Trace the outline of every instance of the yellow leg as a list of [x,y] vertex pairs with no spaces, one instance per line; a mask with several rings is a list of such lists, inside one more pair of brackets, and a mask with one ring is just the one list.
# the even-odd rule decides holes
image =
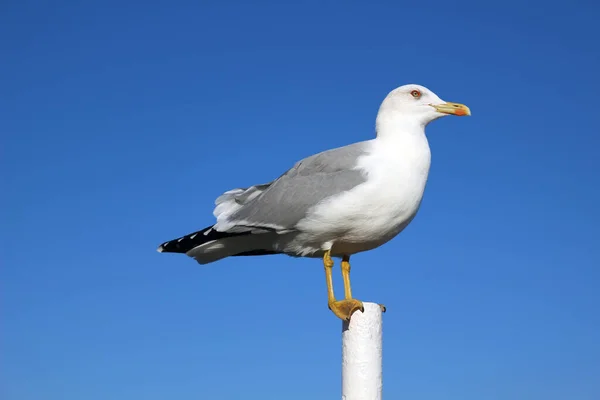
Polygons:
[[336,301],[334,293],[333,285],[332,270],[334,263],[330,256],[329,251],[325,253],[323,260],[325,269],[327,288],[328,294],[328,304],[334,303]]
[[[343,256],[341,266],[342,274],[344,283],[345,297],[347,299],[352,299],[352,293],[350,281],[350,272],[351,268],[350,263],[350,256]],[[386,311],[386,307],[383,304],[379,304],[380,307],[383,313]]]
[[348,276],[344,275],[344,282],[346,298],[343,300],[337,301],[334,295],[332,275],[332,270],[334,263],[330,256],[330,251],[326,251],[323,258],[323,261],[325,269],[326,279],[328,294],[328,305],[330,309],[338,318],[348,321],[353,313],[358,310],[364,313],[364,307],[361,301],[351,298],[349,275],[349,263],[347,263],[348,267]]
[[351,269],[349,260],[350,256],[344,256],[342,260],[341,267],[344,284],[345,297],[346,299],[350,299],[352,298],[352,294],[350,280],[350,269]]

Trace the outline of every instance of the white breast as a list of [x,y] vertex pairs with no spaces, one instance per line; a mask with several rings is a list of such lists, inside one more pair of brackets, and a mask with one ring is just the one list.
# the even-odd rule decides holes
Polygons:
[[372,146],[369,152],[359,160],[359,165],[368,175],[367,182],[344,194],[333,198],[317,207],[307,220],[303,230],[311,236],[311,241],[318,242],[325,246],[333,245],[333,253],[352,253],[372,249],[390,240],[405,228],[415,216],[419,208],[427,181],[430,164],[430,150],[425,134],[380,138],[371,141]]

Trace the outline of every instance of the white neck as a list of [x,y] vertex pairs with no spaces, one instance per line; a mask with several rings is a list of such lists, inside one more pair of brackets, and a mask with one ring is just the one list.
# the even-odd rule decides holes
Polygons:
[[376,123],[377,135],[374,141],[374,148],[379,157],[383,157],[387,160],[385,165],[395,170],[387,172],[394,175],[399,179],[406,179],[403,174],[408,176],[426,180],[428,175],[431,158],[430,150],[427,138],[425,134],[425,124],[421,123],[417,118],[408,118],[400,113],[387,111],[378,114]]
[[425,135],[425,124],[418,119],[413,117],[408,117],[397,112],[393,111],[381,110],[378,114],[376,120],[376,126],[377,138],[398,138],[399,136],[414,135]]

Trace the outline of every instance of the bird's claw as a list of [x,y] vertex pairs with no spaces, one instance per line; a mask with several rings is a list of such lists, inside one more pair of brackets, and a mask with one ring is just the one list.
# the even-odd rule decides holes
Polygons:
[[339,318],[345,321],[349,321],[351,317],[354,312],[359,310],[364,313],[364,307],[362,302],[358,300],[354,299],[345,299],[343,300],[335,301],[328,304],[330,310]]

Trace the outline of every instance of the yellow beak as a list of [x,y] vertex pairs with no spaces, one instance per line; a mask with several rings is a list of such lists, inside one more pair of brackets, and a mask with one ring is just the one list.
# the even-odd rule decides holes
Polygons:
[[470,116],[471,114],[470,108],[463,104],[458,103],[446,102],[447,103],[436,105],[432,105],[438,112],[447,114],[451,114],[459,116]]

